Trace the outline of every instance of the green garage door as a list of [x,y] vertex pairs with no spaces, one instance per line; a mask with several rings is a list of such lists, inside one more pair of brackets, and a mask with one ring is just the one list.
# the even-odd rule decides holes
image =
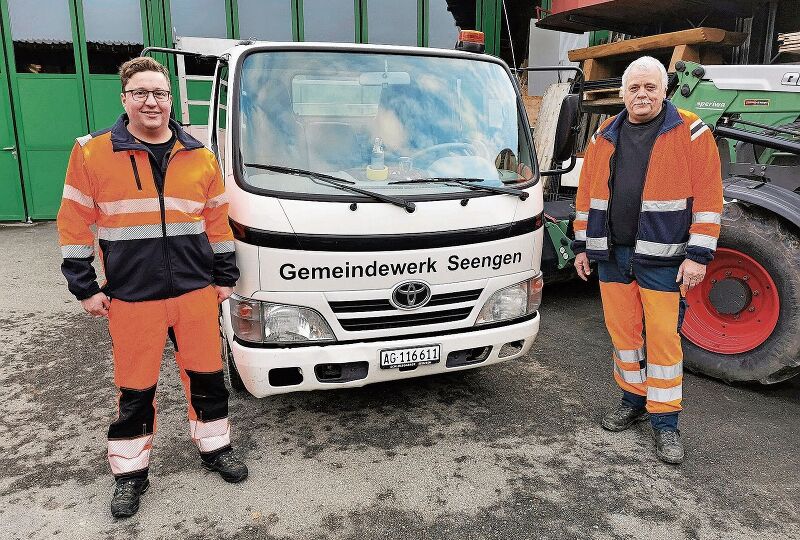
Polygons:
[[60,204],[65,169],[74,139],[88,131],[79,53],[74,45],[77,41],[74,4],[67,0],[7,0],[0,3],[4,19],[10,28],[5,33],[5,44],[8,54],[12,94],[26,198],[29,216],[34,219],[49,219],[55,216]]
[[25,220],[25,213],[19,169],[19,160],[12,113],[8,90],[8,81],[3,44],[0,42],[0,220]]
[[[0,0],[0,10],[4,27],[4,45],[6,49],[18,148],[19,165],[21,169],[28,215],[31,219],[53,219],[57,213],[60,203],[67,161],[76,137],[110,126],[122,112],[118,68],[121,63],[138,55],[143,47],[153,43],[148,14],[155,11],[156,33],[163,36],[163,2],[157,0]],[[1,151],[0,156],[0,198],[0,219],[17,219],[18,212],[7,211],[6,206],[13,207],[13,178],[7,160],[16,158],[11,152]],[[9,120],[0,129],[1,149],[13,146],[13,125]],[[0,90],[0,118],[9,114],[1,109],[7,101]],[[11,143],[6,141],[5,128],[11,130]],[[0,73],[0,82],[7,75]],[[156,44],[164,45],[163,39]]]

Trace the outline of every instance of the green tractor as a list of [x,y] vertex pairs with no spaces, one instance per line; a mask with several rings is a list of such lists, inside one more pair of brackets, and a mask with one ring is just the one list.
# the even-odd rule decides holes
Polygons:
[[686,368],[728,381],[758,381],[766,384],[779,382],[800,373],[800,65],[757,65],[703,66],[688,62],[676,64],[677,84],[671,100],[677,107],[694,112],[713,130],[717,139],[722,164],[725,203],[718,249],[702,284],[687,294],[689,308],[682,328]]

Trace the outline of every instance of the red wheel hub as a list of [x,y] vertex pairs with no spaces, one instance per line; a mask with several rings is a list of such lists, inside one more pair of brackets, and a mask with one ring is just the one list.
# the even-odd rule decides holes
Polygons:
[[682,327],[682,334],[695,345],[715,353],[730,354],[742,353],[754,349],[765,341],[773,332],[779,316],[780,302],[777,289],[767,270],[752,258],[734,249],[718,248],[714,259],[708,266],[705,281],[687,293],[688,308]]

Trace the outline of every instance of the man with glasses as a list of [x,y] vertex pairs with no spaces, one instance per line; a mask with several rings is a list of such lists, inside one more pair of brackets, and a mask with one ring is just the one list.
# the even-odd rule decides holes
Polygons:
[[[155,394],[166,337],[171,339],[188,403],[189,433],[199,449],[202,465],[232,483],[246,479],[248,468],[232,451],[228,418],[228,394],[223,377],[217,305],[229,297],[239,276],[227,214],[228,206],[220,170],[214,155],[170,118],[171,98],[168,70],[152,58],[142,57],[125,62],[120,69],[124,112],[113,127],[78,138],[70,156],[58,225],[63,260],[62,269],[70,289],[90,315],[108,318],[113,350],[115,383],[118,390],[118,416],[108,430],[108,459],[117,484],[110,507],[115,518],[132,516],[138,510],[140,495],[147,490],[149,461],[155,427]],[[94,236],[90,226],[96,226],[106,283],[101,287],[91,264],[94,256]]]

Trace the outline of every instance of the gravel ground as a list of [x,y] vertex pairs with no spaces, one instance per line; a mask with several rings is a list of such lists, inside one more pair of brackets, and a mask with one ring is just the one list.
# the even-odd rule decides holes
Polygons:
[[688,460],[680,467],[658,463],[647,425],[620,434],[605,433],[598,424],[604,410],[619,399],[610,371],[610,344],[603,326],[597,287],[574,283],[546,288],[541,333],[529,357],[482,369],[347,390],[284,395],[260,400],[235,393],[230,400],[234,442],[250,465],[251,477],[236,487],[201,469],[187,433],[185,405],[171,349],[166,352],[158,394],[160,423],[151,466],[151,486],[136,517],[116,523],[107,509],[113,485],[105,459],[105,431],[115,411],[110,342],[105,322],[85,316],[66,290],[52,222],[30,226],[0,226],[1,380],[0,408],[0,539],[82,538],[435,539],[800,539],[800,378],[772,387],[729,385],[687,374],[682,425]]

